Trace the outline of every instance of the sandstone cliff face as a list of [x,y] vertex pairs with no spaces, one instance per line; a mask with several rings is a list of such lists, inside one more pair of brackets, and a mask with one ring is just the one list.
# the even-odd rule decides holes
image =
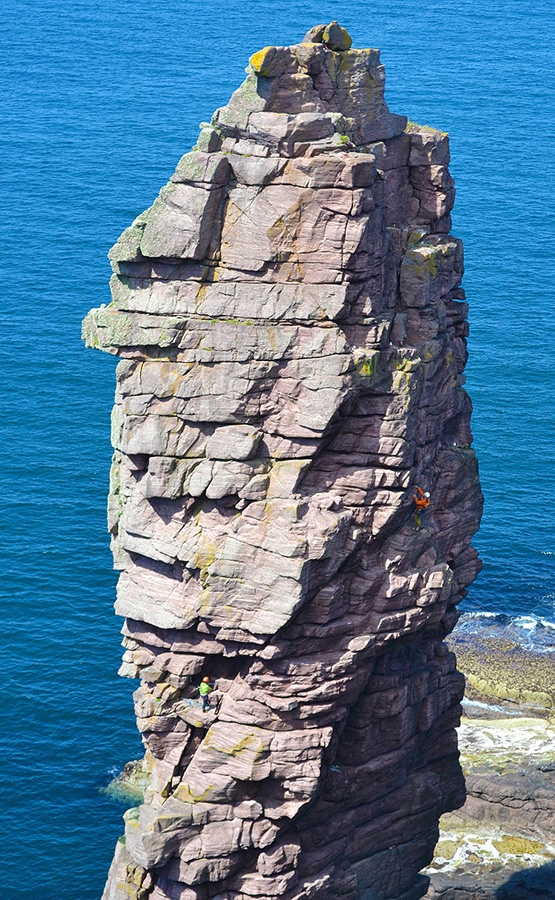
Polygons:
[[[185,155],[152,207],[132,224],[111,251],[113,302],[90,313],[83,326],[87,344],[121,356],[113,424],[114,458],[109,513],[116,565],[121,569],[116,610],[125,618],[123,675],[142,679],[134,698],[152,781],[141,807],[126,814],[125,841],[120,841],[103,898],[217,900],[420,897],[428,882],[416,873],[431,860],[439,814],[464,802],[464,786],[455,739],[464,682],[443,640],[458,618],[455,607],[479,568],[470,540],[478,525],[481,497],[469,427],[470,401],[462,386],[467,332],[461,242],[449,235],[453,191],[446,136],[390,113],[383,99],[384,75],[377,50],[352,50],[346,33],[336,26],[314,28],[298,46],[266,48],[252,57],[245,82],[201,132],[197,148]],[[432,504],[416,530],[413,497],[416,484],[431,492]],[[198,683],[207,674],[216,685],[210,712],[199,710]]]

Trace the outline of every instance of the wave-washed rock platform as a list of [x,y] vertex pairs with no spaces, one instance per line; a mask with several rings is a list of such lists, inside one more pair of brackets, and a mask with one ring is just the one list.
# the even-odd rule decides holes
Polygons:
[[[127,813],[103,900],[301,900],[415,900],[427,890],[428,878],[418,873],[432,858],[441,813],[461,806],[465,797],[456,739],[464,681],[444,640],[458,618],[456,607],[480,566],[470,542],[479,522],[482,502],[469,426],[471,404],[463,387],[467,329],[461,242],[449,234],[453,193],[447,135],[390,113],[384,100],[384,72],[376,49],[355,50],[345,30],[335,23],[314,28],[297,46],[265,48],[251,57],[246,80],[206,126],[150,209],[136,219],[111,251],[113,303],[90,312],[83,326],[87,344],[118,355],[109,520],[119,581],[116,611],[125,618],[123,675],[141,679],[134,701],[151,776],[143,804]],[[207,713],[199,707],[198,683],[207,676],[216,687]],[[421,523],[413,514],[416,485],[432,495]]]
[[468,698],[464,702],[464,713],[459,731],[459,745],[467,790],[467,799],[463,808],[442,817],[441,834],[433,862],[426,870],[432,881],[426,900],[530,900],[555,897],[555,698],[554,661],[555,637],[540,626],[540,633],[528,634],[504,616],[474,622],[467,619],[448,640],[457,653],[459,665],[466,673]]

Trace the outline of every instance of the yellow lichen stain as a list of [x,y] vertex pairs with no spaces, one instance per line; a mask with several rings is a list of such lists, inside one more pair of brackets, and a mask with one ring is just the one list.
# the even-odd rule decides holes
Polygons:
[[270,52],[274,49],[272,46],[267,46],[256,52],[250,57],[249,62],[254,74],[264,76],[264,67],[269,61]]
[[195,803],[214,802],[212,799],[213,793],[217,789],[215,785],[210,785],[203,791],[198,794],[194,794],[186,783],[182,782],[177,788],[173,795],[181,801],[193,804]]
[[252,764],[253,766],[265,756],[269,750],[269,741],[262,736],[261,729],[254,728],[250,730],[234,744],[230,745],[225,743],[218,742],[219,735],[212,729],[209,730],[204,740],[204,745],[214,750],[227,756],[238,757],[245,752],[252,756]]
[[362,354],[355,358],[355,366],[357,374],[362,378],[367,379],[371,382],[375,377],[379,362],[380,355],[378,350],[370,355]]
[[197,293],[195,297],[195,312],[199,313],[199,308],[202,304],[205,299],[207,294],[208,286],[206,283],[201,283],[198,289]]
[[270,325],[267,330],[268,342],[270,347],[272,351],[276,351],[278,347],[278,343],[276,339],[279,332],[277,330],[276,326]]
[[433,278],[437,275],[438,267],[437,253],[434,248],[431,252],[426,248],[419,248],[418,253],[418,258],[420,259],[420,263],[415,265],[415,274],[420,278],[428,276]]
[[209,574],[206,570],[215,562],[218,548],[216,544],[208,539],[205,532],[201,532],[193,554],[190,561],[191,566],[201,570],[201,581],[203,584]]
[[395,392],[401,393],[410,393],[412,377],[410,372],[402,371],[395,371],[392,375],[392,385]]
[[371,376],[375,367],[373,359],[365,359],[357,361],[356,366],[358,374],[364,376]]
[[424,240],[427,235],[427,232],[425,228],[420,228],[412,231],[409,235],[407,244],[409,249],[411,249]]
[[116,884],[118,891],[119,895],[124,892],[128,895],[129,900],[137,900],[138,892],[137,886],[127,882],[118,881]]
[[140,812],[140,806],[136,806],[127,809],[123,814],[123,818],[125,822],[133,822],[138,820]]
[[395,359],[392,366],[393,373],[410,373],[416,371],[420,364],[420,359],[413,359],[401,356]]
[[214,740],[215,736],[214,730],[210,729],[205,738],[204,743],[205,746],[216,750],[227,755],[236,755],[242,751],[249,748],[255,738],[254,732],[249,732],[232,746],[223,747]]

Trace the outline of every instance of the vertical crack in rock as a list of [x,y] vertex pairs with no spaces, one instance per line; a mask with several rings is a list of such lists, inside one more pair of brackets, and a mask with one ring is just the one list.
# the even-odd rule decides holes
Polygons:
[[[464,681],[443,641],[457,620],[456,607],[480,567],[470,541],[478,525],[482,501],[469,427],[471,403],[463,388],[467,330],[461,242],[449,234],[453,198],[447,135],[390,113],[383,99],[384,75],[377,49],[353,50],[348,34],[335,23],[313,29],[301,44],[266,48],[252,56],[244,83],[214,116],[150,209],[136,219],[111,251],[113,301],[87,314],[83,334],[88,345],[118,355],[109,522],[116,565],[120,570],[116,611],[125,618],[122,675],[142,679],[134,701],[151,775],[143,805],[128,812],[103,900],[301,900],[407,900],[421,896],[428,882],[417,872],[431,860],[440,814],[462,804],[465,790],[455,741]],[[209,712],[202,712],[197,685],[207,675],[215,685]],[[432,496],[419,528],[414,499],[417,485]]]

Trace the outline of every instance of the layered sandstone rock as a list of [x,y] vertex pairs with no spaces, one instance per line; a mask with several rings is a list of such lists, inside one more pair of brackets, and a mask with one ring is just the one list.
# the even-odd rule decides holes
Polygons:
[[[465,799],[455,733],[464,681],[443,641],[457,619],[456,607],[479,567],[470,540],[478,525],[481,497],[469,428],[470,402],[464,388],[466,319],[460,241],[449,235],[453,189],[446,136],[390,113],[383,99],[384,75],[377,50],[350,50],[350,37],[335,23],[314,28],[298,46],[265,48],[251,58],[247,79],[201,134],[151,208],[128,228],[111,252],[113,303],[91,312],[83,325],[87,344],[121,356],[113,426],[114,459],[109,514],[116,564],[121,570],[116,611],[125,618],[123,675],[142,679],[134,701],[152,775],[143,805],[126,814],[125,840],[120,841],[103,898],[214,900],[420,898],[428,881],[416,873],[431,860],[439,815]],[[415,529],[413,497],[416,484],[431,492],[432,504],[420,529]],[[210,712],[199,710],[198,682],[207,674],[217,685]]]

